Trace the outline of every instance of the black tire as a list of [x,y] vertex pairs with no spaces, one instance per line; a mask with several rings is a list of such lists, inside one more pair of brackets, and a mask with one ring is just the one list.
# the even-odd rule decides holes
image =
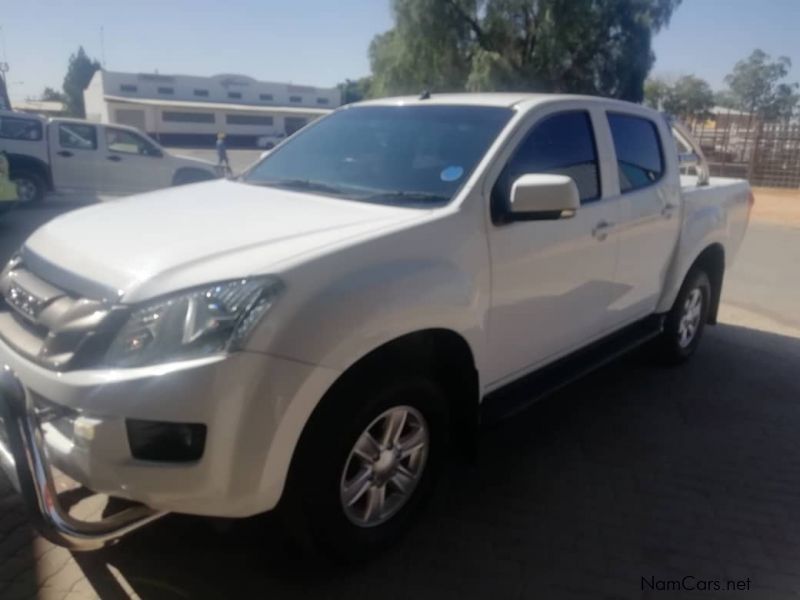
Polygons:
[[[307,552],[338,562],[356,562],[372,556],[387,548],[406,531],[431,495],[447,452],[447,416],[445,395],[438,383],[426,377],[417,375],[398,375],[334,388],[318,407],[304,431],[294,457],[286,489],[279,509],[291,539]],[[427,458],[417,483],[399,509],[383,522],[369,526],[358,525],[346,514],[340,488],[354,445],[364,431],[387,410],[400,406],[409,406],[423,416],[428,428]],[[392,485],[387,481],[385,494],[396,493]]]
[[202,170],[196,169],[184,169],[179,171],[174,175],[172,185],[174,186],[178,186],[212,180],[215,178],[212,174]]
[[44,199],[46,191],[46,183],[43,177],[34,171],[26,169],[14,170],[11,176],[11,181],[17,184],[19,200],[19,204],[32,204],[39,203]]
[[[708,317],[710,304],[712,298],[710,281],[706,273],[699,269],[693,269],[688,274],[671,309],[666,318],[664,330],[655,343],[656,356],[660,362],[673,365],[682,363],[689,359],[695,352],[701,340]],[[687,315],[687,311],[697,292],[702,303],[699,308],[696,324],[693,330],[687,326],[686,320],[693,322]],[[687,341],[687,335],[691,330],[691,336]]]

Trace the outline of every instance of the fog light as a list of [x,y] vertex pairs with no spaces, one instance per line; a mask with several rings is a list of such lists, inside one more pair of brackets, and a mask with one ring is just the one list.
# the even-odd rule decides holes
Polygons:
[[142,460],[168,462],[187,462],[199,460],[203,456],[206,436],[206,426],[201,424],[172,423],[140,420],[126,420],[126,426],[131,453],[134,458]]

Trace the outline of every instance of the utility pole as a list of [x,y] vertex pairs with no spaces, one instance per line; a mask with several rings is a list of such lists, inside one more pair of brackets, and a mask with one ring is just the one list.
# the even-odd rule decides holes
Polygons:
[[0,57],[0,109],[7,110],[11,110],[11,103],[7,91],[6,74],[9,70],[9,66],[7,61],[7,57],[4,33],[1,25],[0,28],[0,49],[2,52],[2,57]]

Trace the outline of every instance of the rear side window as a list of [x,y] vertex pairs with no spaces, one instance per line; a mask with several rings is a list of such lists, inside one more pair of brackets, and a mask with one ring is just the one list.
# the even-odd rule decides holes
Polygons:
[[43,128],[41,122],[36,120],[11,117],[0,117],[0,138],[27,141],[37,141],[42,139]]
[[647,119],[630,115],[614,114],[608,114],[608,120],[612,135],[617,158],[620,187],[622,193],[636,190],[651,185],[663,177],[664,167],[663,155],[657,128],[653,122]]
[[61,147],[82,150],[97,150],[97,132],[94,126],[77,123],[61,123],[59,126],[59,143]]
[[599,166],[591,121],[587,111],[571,111],[548,116],[536,124],[517,148],[502,172],[495,186],[493,195],[503,201],[508,201],[512,185],[521,175],[542,173],[566,175],[573,179],[578,189],[581,202],[587,202],[598,199],[600,195]]

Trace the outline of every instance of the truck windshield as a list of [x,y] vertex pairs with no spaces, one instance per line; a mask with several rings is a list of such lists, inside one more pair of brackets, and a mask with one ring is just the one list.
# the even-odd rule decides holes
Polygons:
[[302,130],[249,171],[242,179],[246,183],[309,191],[363,201],[424,207],[447,203],[463,184],[513,113],[509,108],[478,106],[365,106],[342,110]]

